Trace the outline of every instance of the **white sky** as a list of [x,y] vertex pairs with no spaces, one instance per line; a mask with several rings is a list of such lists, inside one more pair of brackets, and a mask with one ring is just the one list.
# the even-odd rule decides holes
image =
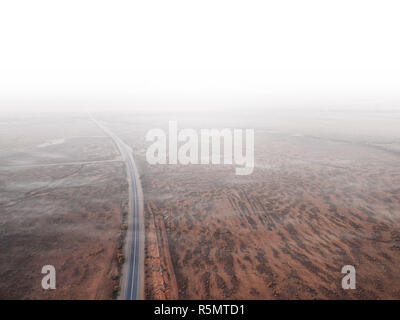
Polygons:
[[0,1],[0,108],[23,105],[34,109],[46,102],[53,105],[70,104],[109,104],[144,105],[155,104],[195,106],[204,104],[228,106],[237,103],[243,106],[254,104],[262,106],[285,103],[301,106],[308,103],[330,103],[344,105],[371,103],[377,106],[398,106],[400,89],[400,1],[337,0],[333,1],[314,0],[244,1],[227,0],[173,1],[68,0],[64,1],[50,0]]

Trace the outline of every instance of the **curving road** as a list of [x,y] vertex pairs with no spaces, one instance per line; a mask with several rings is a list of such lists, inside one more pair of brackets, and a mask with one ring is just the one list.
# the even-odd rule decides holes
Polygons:
[[126,164],[128,177],[130,188],[129,197],[130,195],[130,210],[129,214],[132,219],[131,222],[132,227],[130,232],[128,229],[127,242],[131,244],[128,253],[127,259],[129,263],[126,272],[124,284],[121,288],[125,288],[125,300],[136,300],[141,298],[141,261],[143,258],[141,255],[143,246],[140,235],[141,231],[141,223],[139,201],[139,195],[136,171],[136,167],[132,155],[132,149],[122,141],[122,140],[106,127],[100,123],[89,114],[91,120],[95,122],[106,134],[110,136],[118,148]]

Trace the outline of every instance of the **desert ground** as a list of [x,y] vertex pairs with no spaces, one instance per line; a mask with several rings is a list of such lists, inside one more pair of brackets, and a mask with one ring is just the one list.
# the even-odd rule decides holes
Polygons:
[[[119,283],[120,269],[116,256],[122,247],[121,229],[127,209],[127,193],[128,187],[125,175],[125,167],[117,150],[110,139],[101,132],[86,116],[71,114],[66,115],[44,114],[46,115],[19,116],[3,118],[1,127],[0,158],[0,299],[112,299]],[[56,270],[56,290],[42,290],[41,281],[44,276],[41,272],[43,265],[53,265]]]
[[[342,110],[313,112],[243,110],[235,112],[198,111],[189,114],[182,111],[165,112],[149,110],[126,112],[98,112],[94,115],[132,148],[139,171],[144,197],[145,248],[145,299],[400,299],[400,113],[388,110],[380,112],[346,112]],[[109,299],[114,297],[121,270],[117,257],[123,245],[123,227],[127,210],[128,192],[125,167],[112,141],[82,114],[27,116],[2,118],[0,129],[0,299]],[[149,165],[145,156],[149,143],[145,138],[147,130],[155,128],[167,128],[168,120],[177,120],[179,128],[253,128],[255,133],[255,168],[251,175],[237,176],[233,165]],[[57,272],[57,290],[44,291],[41,287],[41,267],[47,264],[55,265]],[[343,265],[353,265],[356,269],[356,290],[344,290],[341,286]]]
[[[278,112],[270,114],[249,113],[210,116],[205,112],[192,117],[180,113],[117,117],[107,116],[109,123],[132,146],[140,168],[145,204],[146,242],[145,274],[146,298],[151,299],[400,299],[400,276],[398,272],[400,260],[400,113],[348,113],[338,111],[331,113],[309,113]],[[170,119],[177,120],[180,128],[217,128],[234,127],[255,129],[255,170],[249,176],[236,176],[231,165],[149,165],[145,159],[146,142],[144,138],[147,129],[160,127],[166,129],[166,124]],[[340,286],[343,275],[341,270],[344,265],[353,265],[356,269],[356,290],[345,290]]]

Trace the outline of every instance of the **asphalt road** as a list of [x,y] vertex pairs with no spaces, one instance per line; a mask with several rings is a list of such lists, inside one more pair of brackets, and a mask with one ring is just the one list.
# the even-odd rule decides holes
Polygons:
[[132,218],[131,246],[129,250],[129,261],[128,274],[126,278],[126,283],[125,300],[136,300],[140,298],[140,255],[141,251],[140,230],[139,201],[138,197],[137,182],[135,174],[135,167],[131,148],[122,141],[122,140],[106,127],[100,123],[90,115],[91,120],[95,122],[102,130],[112,138],[120,151],[125,161],[127,169],[128,177],[130,181],[130,214]]

